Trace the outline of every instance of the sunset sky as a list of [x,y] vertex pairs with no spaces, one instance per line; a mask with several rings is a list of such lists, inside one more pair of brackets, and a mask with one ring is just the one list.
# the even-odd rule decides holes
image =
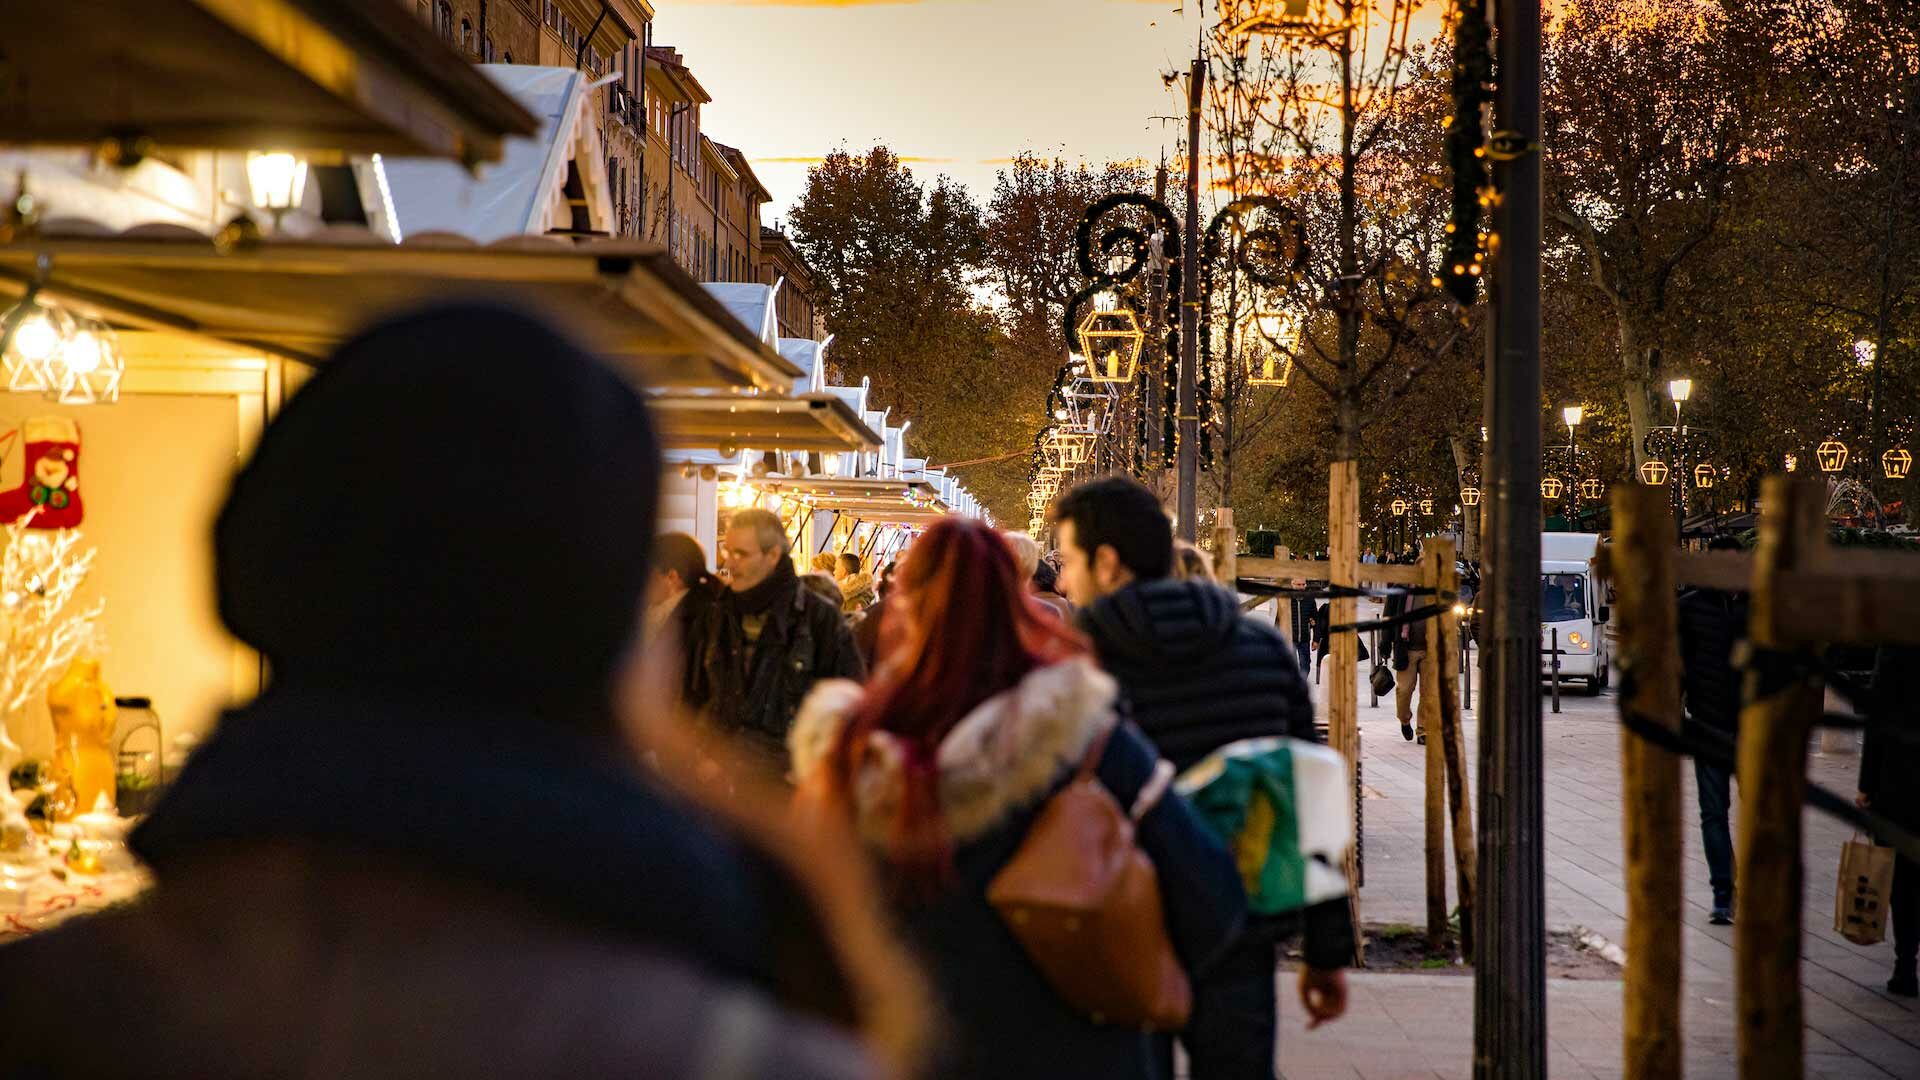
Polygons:
[[713,138],[742,148],[775,196],[769,218],[781,216],[803,188],[808,162],[843,144],[856,153],[884,141],[923,177],[946,171],[985,197],[1003,160],[1024,149],[1073,158],[1157,158],[1162,145],[1173,150],[1176,126],[1148,119],[1179,112],[1179,104],[1160,79],[1161,70],[1186,67],[1199,33],[1199,9],[1213,0],[1189,0],[1183,13],[1175,0],[914,0],[884,3],[823,0],[658,0],[655,43],[677,47],[716,101],[705,108],[704,127]]

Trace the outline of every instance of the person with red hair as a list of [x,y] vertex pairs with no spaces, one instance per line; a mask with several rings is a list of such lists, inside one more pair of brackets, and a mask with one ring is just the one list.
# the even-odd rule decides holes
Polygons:
[[[802,706],[788,741],[803,804],[849,816],[887,873],[904,932],[922,953],[941,998],[949,1037],[935,1074],[945,1077],[1043,1077],[1157,1080],[1161,1075],[1151,1035],[1084,1016],[1053,990],[987,901],[987,886],[1018,848],[1047,800],[1101,744],[1095,775],[1122,807],[1131,806],[1160,763],[1153,746],[1116,712],[1116,684],[1096,664],[1085,641],[1029,596],[1005,538],[980,523],[949,518],[928,530],[906,553],[889,599],[872,678],[866,687],[840,680],[819,685]],[[1191,979],[1202,974],[1236,934],[1246,908],[1234,862],[1181,798],[1169,793],[1141,818],[1135,838],[1157,869],[1169,939]]]

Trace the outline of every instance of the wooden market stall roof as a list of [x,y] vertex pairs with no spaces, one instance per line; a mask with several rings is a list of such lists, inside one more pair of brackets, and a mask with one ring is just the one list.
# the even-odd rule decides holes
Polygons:
[[64,145],[122,144],[160,149],[272,149],[445,157],[469,163],[499,160],[503,137],[535,133],[536,119],[413,16],[412,7],[387,0],[89,0],[52,3],[0,0],[0,142]]
[[665,449],[708,449],[732,447],[797,452],[837,452],[877,448],[882,441],[840,398],[825,394],[809,394],[796,397],[662,393],[649,398]]
[[940,501],[932,483],[892,479],[788,478],[768,478],[755,481],[755,486],[768,493],[800,498],[820,511],[837,512],[879,525],[919,525],[932,523],[945,516],[949,511]]
[[578,244],[547,238],[514,238],[483,247],[459,238],[424,233],[396,246],[360,229],[300,240],[269,240],[224,251],[206,236],[173,226],[140,227],[118,235],[59,235],[59,223],[50,223],[43,234],[0,247],[0,298],[10,301],[37,279],[41,295],[126,328],[181,331],[317,364],[340,342],[383,315],[403,307],[463,297],[493,297],[543,313],[643,386],[653,389],[790,389],[801,372],[738,321],[656,245],[615,242]]

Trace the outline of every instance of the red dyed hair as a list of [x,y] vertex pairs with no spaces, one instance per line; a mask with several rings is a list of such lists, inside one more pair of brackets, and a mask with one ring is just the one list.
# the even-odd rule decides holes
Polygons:
[[885,731],[899,739],[906,754],[900,820],[890,860],[906,879],[928,885],[951,865],[939,806],[937,756],[942,741],[960,720],[988,699],[1015,686],[1034,669],[1088,653],[1086,642],[1028,594],[1009,545],[995,530],[969,520],[948,518],[931,527],[905,554],[886,610],[874,677],[835,746],[827,769],[836,796],[845,798],[872,732]]

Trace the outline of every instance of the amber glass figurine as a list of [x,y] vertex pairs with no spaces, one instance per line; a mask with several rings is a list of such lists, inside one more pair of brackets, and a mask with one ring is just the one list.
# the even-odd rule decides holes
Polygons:
[[55,734],[54,773],[61,786],[71,790],[73,797],[66,815],[93,810],[102,794],[111,806],[116,798],[115,758],[111,744],[116,718],[115,702],[101,675],[101,663],[94,659],[76,659],[48,691],[47,699]]

